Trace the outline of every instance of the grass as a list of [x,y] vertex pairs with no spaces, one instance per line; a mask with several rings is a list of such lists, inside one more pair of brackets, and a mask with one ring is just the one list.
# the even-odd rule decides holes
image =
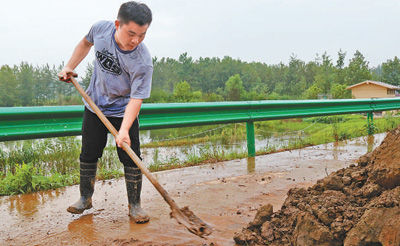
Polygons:
[[45,190],[58,188],[78,183],[79,179],[79,173],[75,172],[68,174],[53,173],[48,176],[44,176],[39,173],[38,169],[31,164],[23,164],[21,165],[15,165],[15,173],[8,173],[4,178],[0,180],[0,195],[12,195],[22,193],[26,193],[35,192],[41,190]]
[[[192,127],[178,128],[155,130],[151,131],[152,135],[161,136],[161,140],[157,140],[157,137],[153,138],[152,142],[141,145],[141,148],[152,148],[161,147],[180,146],[184,146],[188,145],[201,143],[221,141],[223,143],[227,143],[242,140],[246,135],[246,128],[241,126],[243,124],[229,124],[221,126],[216,125]],[[169,135],[167,131],[171,131]],[[197,137],[193,137],[194,134]]]
[[207,144],[204,148],[203,147],[198,155],[193,152],[186,153],[187,158],[185,161],[181,161],[175,157],[172,157],[166,161],[162,162],[156,160],[147,168],[152,172],[179,168],[192,166],[196,166],[202,164],[208,163],[212,163],[229,160],[236,159],[244,158],[248,155],[246,151],[238,152],[227,152],[223,149],[215,145],[211,144]]
[[[0,195],[11,195],[58,188],[75,184],[79,184],[79,157],[81,146],[81,141],[75,137],[62,137],[60,138],[43,139],[37,140],[15,141],[6,143],[4,146],[10,150],[0,149]],[[106,146],[103,157],[99,160],[97,174],[97,179],[101,180],[115,178],[123,176],[122,165],[118,160],[116,151],[114,146]]]
[[[79,158],[81,142],[76,136],[59,138],[19,141],[3,143],[5,148],[0,149],[0,195],[9,195],[56,188],[79,183]],[[247,150],[243,148],[238,150],[228,150],[223,146],[245,141],[246,137],[246,125],[242,124],[229,124],[221,126],[208,126],[166,129],[151,131],[151,139],[161,139],[142,145],[142,150],[154,148],[153,157],[148,168],[152,172],[222,161],[243,158],[247,157]],[[359,115],[346,115],[300,119],[279,120],[259,122],[255,122],[255,131],[257,138],[264,139],[274,138],[279,140],[274,144],[268,143],[264,146],[258,147],[256,154],[260,155],[353,138],[367,135],[367,121],[365,116]],[[114,144],[107,144],[103,156],[99,161],[97,175],[97,179],[109,179],[123,176],[123,167],[118,159]],[[159,159],[159,147],[182,146],[192,146],[201,143],[205,143],[197,152],[191,147],[182,150],[186,158],[182,160],[173,155],[163,161]],[[395,117],[388,113],[383,118],[374,118],[374,128],[376,134],[393,129],[400,124],[400,117]]]

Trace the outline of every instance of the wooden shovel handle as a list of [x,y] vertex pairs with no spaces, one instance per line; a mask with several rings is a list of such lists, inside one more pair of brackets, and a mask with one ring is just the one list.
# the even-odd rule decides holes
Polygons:
[[[128,144],[124,142],[122,148],[130,157],[136,164],[142,172],[149,180],[154,186],[169,205],[173,211],[176,210],[180,210],[175,201],[171,198],[167,192],[159,183],[154,177],[141,160],[134,152]],[[71,81],[80,94],[90,106],[91,108],[96,114],[103,123],[114,137],[118,136],[118,132],[101,111],[97,106],[78,83],[75,78],[71,77]]]

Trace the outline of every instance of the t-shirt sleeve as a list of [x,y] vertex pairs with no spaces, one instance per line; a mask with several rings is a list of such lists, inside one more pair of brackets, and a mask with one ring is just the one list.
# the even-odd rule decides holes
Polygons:
[[137,75],[132,77],[130,98],[139,99],[145,99],[150,97],[151,87],[152,81],[153,67],[151,66],[145,66],[140,70],[143,71],[137,74]]
[[87,41],[88,41],[93,44],[94,44],[94,39],[96,34],[99,33],[104,26],[108,24],[107,23],[106,21],[99,21],[92,25],[92,26],[86,36]]

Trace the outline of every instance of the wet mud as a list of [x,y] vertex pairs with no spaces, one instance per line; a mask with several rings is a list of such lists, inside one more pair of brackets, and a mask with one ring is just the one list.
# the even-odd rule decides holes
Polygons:
[[[234,234],[253,221],[260,208],[264,207],[261,218],[267,217],[272,209],[280,207],[285,201],[287,191],[292,188],[297,189],[310,187],[318,180],[337,170],[347,167],[368,150],[366,137],[350,141],[323,145],[251,158],[154,173],[157,179],[169,193],[180,207],[188,206],[196,215],[213,228],[213,233],[205,240],[190,233],[169,216],[169,207],[148,181],[144,179],[142,195],[142,205],[151,218],[148,224],[136,224],[129,219],[124,179],[96,182],[93,200],[93,208],[86,211],[81,215],[70,215],[65,209],[79,197],[79,187],[75,186],[49,191],[16,196],[0,197],[0,245],[235,245]],[[370,144],[378,145],[385,135],[378,135]],[[268,202],[272,207],[264,208]],[[388,200],[393,194],[387,194]]]
[[322,179],[318,180],[316,184],[308,188],[294,188],[289,190],[286,198],[280,210],[273,213],[272,205],[268,204],[261,207],[252,221],[234,236],[235,242],[240,245],[302,245],[306,246],[321,245],[334,246],[338,245],[351,246],[373,245],[390,246],[400,246],[400,127],[388,133],[382,144],[373,151],[360,157],[356,163],[334,172]]

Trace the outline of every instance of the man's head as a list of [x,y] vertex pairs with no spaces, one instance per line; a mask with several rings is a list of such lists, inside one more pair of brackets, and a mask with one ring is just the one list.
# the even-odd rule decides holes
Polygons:
[[133,49],[144,40],[147,30],[152,21],[152,14],[150,9],[145,4],[132,1],[125,3],[121,5],[118,14],[116,22],[115,20],[116,32],[115,37],[118,44],[123,50],[131,50]]
[[120,22],[122,24],[127,24],[131,21],[132,21],[141,26],[148,25],[150,25],[152,21],[152,15],[151,11],[148,7],[148,6],[143,3],[139,3],[134,1],[130,1],[130,2],[123,3],[120,7],[117,18]]

